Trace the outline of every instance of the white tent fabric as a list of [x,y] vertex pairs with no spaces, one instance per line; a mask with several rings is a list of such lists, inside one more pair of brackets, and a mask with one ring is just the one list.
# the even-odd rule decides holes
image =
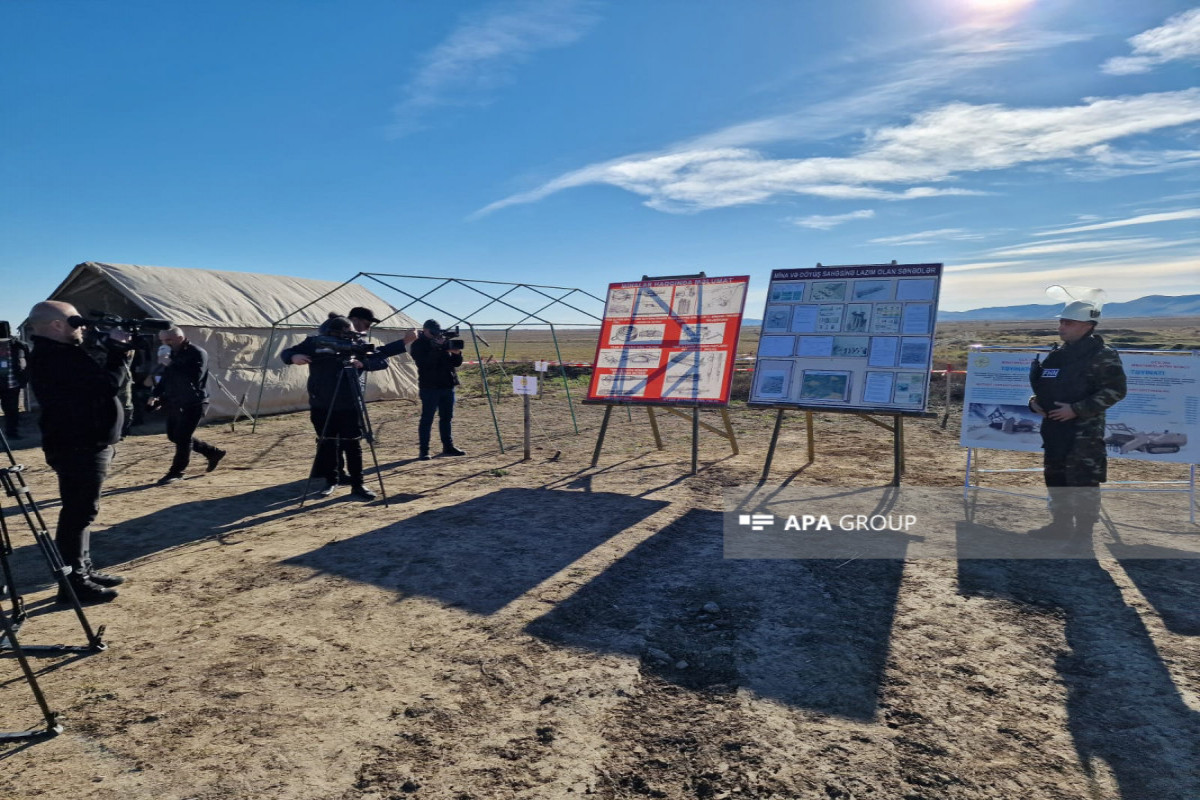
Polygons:
[[[170,320],[209,355],[211,375],[218,380],[210,387],[211,403],[209,417],[226,418],[235,416],[239,400],[253,413],[265,365],[266,375],[259,414],[280,413],[308,408],[305,367],[285,366],[277,354],[311,334],[332,310],[344,314],[357,305],[368,308],[384,323],[372,330],[377,342],[391,342],[418,324],[360,285],[252,273],[88,262],[77,265],[49,299],[71,302],[85,317],[98,311],[128,317],[156,317]],[[389,369],[369,373],[366,399],[411,399],[417,395],[415,366],[407,355],[390,358]]]

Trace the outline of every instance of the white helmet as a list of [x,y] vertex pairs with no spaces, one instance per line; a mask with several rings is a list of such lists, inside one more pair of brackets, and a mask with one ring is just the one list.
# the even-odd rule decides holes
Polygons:
[[1056,318],[1082,322],[1091,322],[1096,323],[1100,320],[1102,307],[1106,298],[1106,294],[1103,290],[1083,287],[1067,287],[1056,285],[1047,288],[1047,293],[1051,298],[1066,303]]

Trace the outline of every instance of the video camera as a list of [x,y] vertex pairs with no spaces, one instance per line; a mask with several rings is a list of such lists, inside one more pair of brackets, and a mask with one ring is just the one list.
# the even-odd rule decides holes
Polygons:
[[375,344],[363,340],[357,337],[345,338],[330,334],[324,334],[313,337],[315,348],[315,354],[323,356],[334,356],[342,358],[354,358],[372,354],[376,352]]
[[95,312],[90,320],[79,316],[73,316],[68,319],[68,323],[73,327],[85,327],[97,334],[102,333],[106,334],[114,330],[122,330],[135,337],[144,331],[149,332],[155,332],[168,330],[173,327],[173,322],[158,318],[124,318],[114,315]]
[[453,328],[440,329],[437,336],[434,340],[434,344],[448,350],[463,350],[465,347],[465,341],[460,336],[460,329],[456,324]]

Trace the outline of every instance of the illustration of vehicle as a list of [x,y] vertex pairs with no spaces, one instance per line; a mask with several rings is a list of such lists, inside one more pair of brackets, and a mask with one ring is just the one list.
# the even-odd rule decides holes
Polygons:
[[1180,452],[1183,446],[1187,444],[1187,435],[1166,430],[1159,432],[1146,432],[1138,431],[1124,423],[1113,423],[1106,426],[1110,432],[1104,441],[1107,446],[1122,454],[1139,451],[1149,454],[1167,454]]
[[1020,418],[1014,418],[1003,412],[1000,408],[996,408],[988,415],[989,427],[1000,430],[1005,433],[1021,433],[1034,432],[1038,430],[1038,425],[1031,420]]

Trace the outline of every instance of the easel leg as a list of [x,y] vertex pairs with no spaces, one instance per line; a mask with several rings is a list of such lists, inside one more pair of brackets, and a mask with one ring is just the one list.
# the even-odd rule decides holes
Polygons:
[[900,417],[893,417],[893,478],[890,485],[899,487],[900,483],[902,470],[902,435],[900,425]]
[[664,447],[661,437],[654,410],[652,406],[647,406],[646,408],[657,449],[661,451]]
[[698,473],[698,450],[699,428],[699,407],[695,406],[692,412],[692,457],[691,474],[694,475]]
[[785,410],[781,408],[777,410],[777,415],[766,458],[762,474],[760,480],[760,485],[767,481],[778,439]]
[[598,436],[591,463],[591,467],[596,467],[599,459],[603,443],[613,408],[613,405],[607,405]]
[[807,451],[808,463],[812,464],[815,460],[815,445],[813,412],[805,411],[806,421],[807,445]]
[[726,436],[730,443],[732,451],[732,455],[736,456],[739,455],[739,447],[732,426],[728,410],[727,408],[721,408],[720,411],[724,424],[726,432]]

